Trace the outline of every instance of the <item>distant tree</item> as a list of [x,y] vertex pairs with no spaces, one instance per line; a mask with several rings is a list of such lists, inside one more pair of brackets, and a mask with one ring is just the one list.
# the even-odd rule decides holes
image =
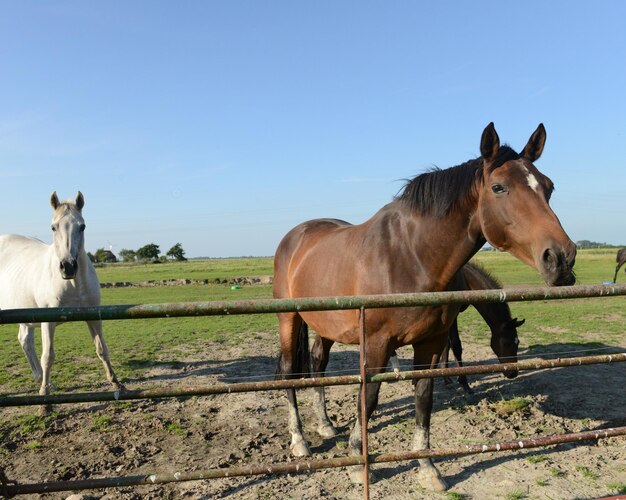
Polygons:
[[96,262],[95,256],[92,253],[88,252],[87,251],[87,255],[91,262],[94,263]]
[[581,240],[576,242],[577,247],[582,249],[585,248],[599,248],[608,247],[607,243],[603,243],[587,240]]
[[150,243],[140,248],[136,251],[136,255],[139,260],[147,261],[148,260],[158,260],[160,251],[159,246],[153,243]]
[[106,250],[103,248],[98,248],[94,254],[95,262],[100,263],[106,263],[117,262],[117,258],[110,250]]
[[134,262],[136,259],[136,253],[134,250],[126,249],[121,249],[119,253],[120,258],[125,262]]
[[181,243],[176,243],[174,246],[169,249],[166,255],[170,258],[174,260],[181,261],[186,261],[184,248],[183,250]]

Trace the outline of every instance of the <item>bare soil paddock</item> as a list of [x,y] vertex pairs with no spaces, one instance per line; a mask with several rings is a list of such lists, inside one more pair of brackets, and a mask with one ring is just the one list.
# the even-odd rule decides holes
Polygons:
[[[286,423],[286,399],[282,391],[126,403],[61,406],[46,428],[25,429],[26,416],[36,414],[36,408],[3,409],[3,420],[12,422],[2,430],[5,448],[11,451],[1,461],[7,476],[22,483],[201,470],[238,465],[290,461]],[[469,379],[477,395],[467,398],[456,384],[448,386],[437,379],[431,434],[433,447],[448,447],[471,443],[492,442],[626,425],[624,387],[626,364],[611,366],[592,366],[523,373],[516,380],[507,380],[500,375],[477,376]],[[454,492],[474,499],[507,498],[591,499],[615,493],[626,485],[626,441],[623,437],[547,448],[439,460],[436,464]],[[362,487],[351,485],[343,468],[285,476],[262,476],[76,492],[84,498],[121,499],[182,498],[227,498],[362,499]],[[202,352],[177,353],[177,364],[155,360],[142,381],[126,381],[129,388],[257,380],[259,374],[271,375],[275,370],[276,333],[258,333],[248,345],[231,346],[208,342]],[[370,423],[370,451],[387,452],[409,449],[413,427],[412,387],[409,381],[383,385],[379,407]],[[348,435],[356,413],[356,386],[328,388],[329,414],[340,430],[338,437],[324,441],[315,434],[308,390],[299,392],[304,424],[316,458],[345,455]],[[376,480],[370,489],[371,499],[446,498],[446,494],[436,494],[420,489],[415,476],[416,462],[374,465]],[[338,346],[331,357],[330,373],[358,367],[358,351]],[[466,360],[491,359],[488,347],[465,344]],[[498,402],[523,397],[522,407],[507,414]],[[36,498],[67,498],[72,492],[41,495]],[[410,349],[399,352],[407,368]]]

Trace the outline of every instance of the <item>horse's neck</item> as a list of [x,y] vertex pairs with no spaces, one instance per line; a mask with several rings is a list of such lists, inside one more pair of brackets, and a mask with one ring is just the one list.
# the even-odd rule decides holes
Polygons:
[[[446,290],[449,286],[453,286],[455,275],[485,243],[473,209],[459,210],[452,214],[437,218],[420,215],[401,203],[397,201],[383,208],[368,222],[385,225],[385,220],[396,218],[400,221],[395,224],[394,234],[406,240],[401,249],[408,253],[410,258],[414,259],[418,270],[427,274],[422,281],[425,285],[425,289],[436,291]],[[387,222],[388,227],[385,231],[389,232],[393,223]]]

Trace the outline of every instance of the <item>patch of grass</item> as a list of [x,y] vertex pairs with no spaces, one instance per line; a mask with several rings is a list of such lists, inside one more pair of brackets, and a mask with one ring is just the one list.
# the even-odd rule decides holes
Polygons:
[[27,449],[34,450],[38,449],[42,447],[42,443],[39,441],[32,441],[28,443],[25,446]]
[[577,470],[584,478],[591,480],[595,480],[598,478],[597,474],[593,473],[588,467],[583,466],[579,466],[578,465]]
[[544,480],[537,480],[536,483],[538,486],[543,487],[544,487],[548,485],[548,481]]
[[11,434],[14,437],[22,436],[23,437],[30,435],[39,431],[45,431],[51,423],[58,417],[59,413],[52,413],[52,414],[44,417],[32,414],[22,415],[16,418],[14,423],[14,427]]
[[550,474],[554,477],[561,477],[565,476],[566,473],[563,471],[555,467],[554,467],[550,469]]
[[527,497],[527,493],[520,491],[516,491],[508,493],[504,496],[505,500],[519,500],[523,499]]
[[609,483],[608,485],[607,483],[607,487],[611,492],[615,492],[619,495],[625,495],[626,493],[626,483]]
[[169,422],[169,421],[164,423],[164,426],[167,431],[178,435],[182,437],[183,437],[187,436],[187,432],[179,423],[173,422]]
[[534,463],[532,464],[544,462],[547,458],[543,455],[542,455],[536,454],[538,455],[532,455],[528,456],[524,459],[530,463]]
[[93,417],[93,424],[92,429],[96,430],[100,432],[107,432],[111,430],[111,425],[113,420],[112,417],[105,415],[100,416]]
[[463,500],[467,498],[468,498],[468,496],[464,494],[451,491],[450,491],[446,493],[446,500]]
[[501,416],[507,416],[517,412],[523,412],[530,407],[531,401],[527,399],[521,397],[517,397],[508,400],[504,399],[493,404],[493,408],[496,413]]

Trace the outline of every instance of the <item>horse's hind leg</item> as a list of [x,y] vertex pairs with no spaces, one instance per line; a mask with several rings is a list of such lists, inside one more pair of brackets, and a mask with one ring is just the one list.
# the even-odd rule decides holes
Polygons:
[[87,324],[93,341],[95,346],[97,355],[104,365],[105,373],[108,381],[118,390],[123,388],[113,370],[111,363],[107,346],[103,337],[102,328],[102,321],[98,320],[88,321]]
[[[335,436],[337,432],[327,414],[326,408],[325,391],[323,386],[314,388],[313,408],[318,421],[317,433],[324,438],[329,438]],[[317,335],[311,351],[312,369],[312,375],[316,377],[323,377],[328,363],[330,350],[334,342],[323,338]]]
[[[306,349],[308,358],[308,336],[305,340],[303,335],[300,339],[301,327],[305,327],[301,318],[295,313],[278,313],[281,353],[277,376],[283,379],[291,379],[299,377],[298,371],[304,370],[300,364],[297,356],[299,342],[307,342]],[[310,456],[311,452],[303,435],[301,419],[299,415],[295,388],[287,389],[288,407],[288,425],[291,436],[290,450],[293,455],[297,457]]]
[[[424,450],[429,448],[430,423],[433,400],[433,378],[420,378],[415,384],[416,427],[412,447],[412,451]],[[434,491],[443,491],[447,490],[447,485],[429,458],[418,459],[420,467],[418,474],[418,481],[423,488]],[[422,369],[430,363],[431,367],[436,366],[442,346],[440,345],[432,349],[427,346],[414,346],[414,370]],[[438,353],[431,357],[432,352]]]
[[40,361],[36,353],[35,344],[35,327],[24,324],[19,325],[18,339],[25,354],[32,371],[36,383],[41,383],[43,375]]

